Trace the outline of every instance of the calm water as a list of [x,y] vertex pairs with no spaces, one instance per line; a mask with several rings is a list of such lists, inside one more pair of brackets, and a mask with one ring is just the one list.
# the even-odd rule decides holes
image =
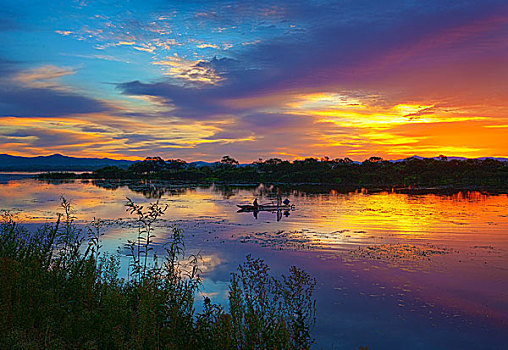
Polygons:
[[330,189],[282,190],[297,208],[286,216],[261,211],[256,218],[252,213],[237,213],[236,203],[250,203],[256,195],[261,203],[272,201],[276,189],[262,186],[242,188],[234,187],[175,187],[152,184],[70,183],[46,183],[19,177],[13,180],[5,174],[0,180],[0,208],[14,211],[20,220],[31,226],[54,220],[62,194],[72,202],[79,221],[85,223],[96,217],[109,220],[103,240],[104,248],[113,252],[136,234],[124,206],[127,196],[139,204],[157,200],[170,206],[157,228],[157,242],[160,250],[167,237],[168,226],[175,224],[184,230],[188,251],[201,253],[205,280],[202,294],[211,296],[213,300],[226,304],[229,275],[248,254],[264,259],[276,274],[286,272],[291,265],[301,266],[317,278],[317,324],[313,333],[316,338],[316,349],[356,349],[360,346],[367,346],[371,349],[507,349],[508,335],[508,198],[506,194],[491,195],[478,192],[460,192],[448,195],[432,193],[414,195],[385,192],[370,193],[365,191],[342,193]]

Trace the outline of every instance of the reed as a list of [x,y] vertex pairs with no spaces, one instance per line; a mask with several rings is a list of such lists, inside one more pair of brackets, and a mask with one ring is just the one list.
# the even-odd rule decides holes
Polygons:
[[262,261],[248,256],[246,260],[231,277],[228,311],[204,297],[202,311],[197,313],[194,308],[201,281],[198,256],[186,256],[182,231],[175,227],[171,228],[165,256],[160,258],[152,253],[153,225],[167,208],[155,203],[145,208],[129,201],[126,208],[136,216],[139,228],[137,240],[127,243],[130,253],[130,273],[127,279],[119,276],[120,262],[119,255],[101,252],[102,221],[95,218],[87,229],[78,229],[70,202],[62,199],[62,214],[58,214],[54,224],[42,226],[33,233],[18,224],[12,215],[5,213],[0,228],[0,341],[4,348],[19,349],[292,349],[308,349],[312,343],[311,329],[315,321],[315,301],[312,297],[316,281],[302,270],[292,266],[288,275],[277,278],[270,275],[269,267]]

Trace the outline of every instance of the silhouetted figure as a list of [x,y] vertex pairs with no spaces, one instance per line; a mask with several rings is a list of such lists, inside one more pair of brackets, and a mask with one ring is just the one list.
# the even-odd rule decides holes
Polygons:
[[283,204],[287,206],[288,204],[289,206],[290,201],[287,197],[283,202]]
[[259,206],[257,200],[257,199],[256,197],[253,203],[253,204],[255,207]]

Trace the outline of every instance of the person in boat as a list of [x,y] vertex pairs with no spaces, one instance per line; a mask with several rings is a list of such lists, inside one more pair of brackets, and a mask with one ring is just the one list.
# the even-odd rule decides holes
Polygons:
[[253,206],[256,207],[260,206],[259,205],[257,201],[257,199],[256,197],[253,203]]
[[283,202],[284,205],[288,206],[290,203],[290,201],[287,197]]

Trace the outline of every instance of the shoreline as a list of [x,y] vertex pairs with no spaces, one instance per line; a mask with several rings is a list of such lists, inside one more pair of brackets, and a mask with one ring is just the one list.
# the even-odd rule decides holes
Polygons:
[[385,192],[389,192],[411,194],[427,194],[431,193],[452,194],[463,191],[474,191],[485,192],[489,194],[508,194],[508,187],[503,187],[480,185],[450,185],[434,186],[430,185],[412,186],[406,186],[398,184],[388,185],[374,184],[351,185],[331,183],[305,182],[259,182],[217,181],[192,181],[139,178],[128,179],[98,178],[82,178],[78,177],[60,178],[56,177],[54,178],[34,176],[29,178],[40,181],[53,183],[73,181],[79,180],[84,183],[91,182],[100,186],[101,184],[108,185],[126,186],[132,184],[145,184],[176,187],[208,187],[212,186],[231,187],[256,187],[261,185],[268,186],[276,186],[281,187],[281,191],[285,188],[295,188],[310,187],[314,192],[316,189],[329,190],[334,190],[344,193],[366,190],[370,193]]

